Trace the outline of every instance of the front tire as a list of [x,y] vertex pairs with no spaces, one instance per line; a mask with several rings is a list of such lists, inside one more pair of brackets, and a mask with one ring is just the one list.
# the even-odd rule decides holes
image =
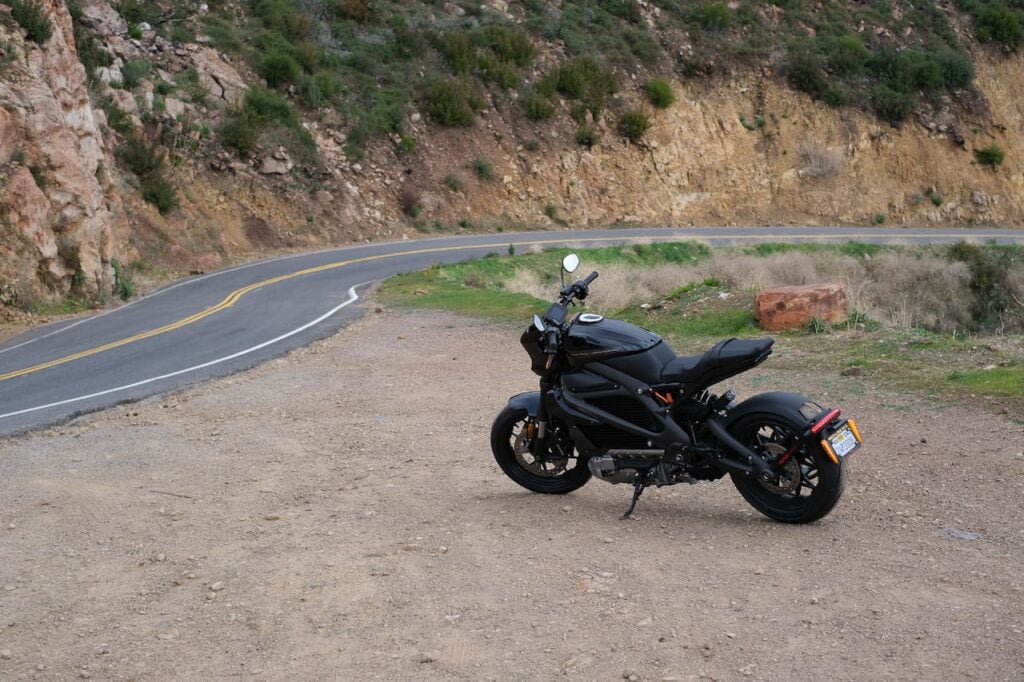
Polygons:
[[[786,461],[783,467],[784,473],[768,482],[734,473],[731,475],[734,484],[744,499],[765,516],[782,522],[798,524],[814,522],[826,516],[837,504],[844,489],[846,477],[845,460],[836,465],[817,443],[803,443]],[[773,462],[778,460],[796,444],[805,426],[778,414],[754,414],[741,419],[729,429],[730,433],[741,442]]]
[[565,494],[580,488],[589,480],[591,475],[585,463],[579,459],[567,435],[556,427],[549,428],[549,452],[543,457],[537,457],[529,451],[529,429],[537,424],[530,416],[526,409],[506,407],[497,417],[492,427],[491,436],[492,451],[496,461],[505,474],[519,485],[534,492],[545,494]]

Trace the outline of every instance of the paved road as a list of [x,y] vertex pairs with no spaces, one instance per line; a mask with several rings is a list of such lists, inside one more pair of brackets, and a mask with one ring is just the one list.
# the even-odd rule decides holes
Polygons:
[[359,297],[368,285],[395,274],[420,269],[438,262],[453,262],[506,251],[510,243],[525,247],[533,244],[597,246],[640,240],[701,239],[713,244],[789,241],[951,242],[966,238],[1024,243],[1024,231],[987,229],[955,230],[784,227],[780,228],[659,228],[489,234],[363,245],[270,259],[180,281],[122,307],[86,317],[37,328],[0,345],[0,435],[10,435],[66,420],[82,413],[97,410],[245,369],[332,333],[359,314]]

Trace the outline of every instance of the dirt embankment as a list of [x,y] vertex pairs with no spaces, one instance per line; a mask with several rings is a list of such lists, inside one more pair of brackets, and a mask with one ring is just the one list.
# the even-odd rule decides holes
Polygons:
[[806,391],[857,416],[869,442],[852,462],[848,491],[835,512],[816,526],[789,527],[767,521],[749,509],[728,482],[650,491],[632,522],[619,521],[629,491],[594,482],[568,497],[540,497],[519,489],[499,472],[488,451],[489,423],[509,394],[533,387],[516,331],[438,313],[384,314],[368,318],[331,339],[260,368],[175,395],[119,408],[0,445],[5,484],[0,491],[0,614],[0,678],[92,678],[437,679],[710,679],[1019,679],[1024,673],[1024,511],[1024,456],[1012,450],[1021,440],[1022,424],[964,407],[942,407],[867,390],[860,380],[825,367],[822,376],[762,369],[737,383],[744,393],[780,388]]

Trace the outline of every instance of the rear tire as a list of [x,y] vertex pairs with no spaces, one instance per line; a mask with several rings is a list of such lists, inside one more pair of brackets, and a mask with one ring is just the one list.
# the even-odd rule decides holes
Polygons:
[[[505,474],[519,485],[534,492],[545,494],[566,494],[583,486],[592,477],[586,464],[579,459],[574,450],[569,451],[570,457],[563,457],[561,453],[552,453],[550,461],[538,462],[529,452],[516,452],[515,443],[520,436],[520,430],[532,421],[526,409],[506,407],[497,417],[492,427],[491,436],[492,451],[496,461]],[[571,442],[563,435],[549,434],[549,441],[553,443],[557,440],[566,448],[571,448]]]
[[[836,465],[817,443],[805,444],[788,460],[791,474],[766,483],[754,478],[735,473],[731,474],[734,485],[747,502],[764,515],[781,522],[798,524],[814,522],[826,516],[837,504],[845,487],[846,473],[845,459]],[[730,427],[729,431],[737,440],[773,461],[791,448],[806,427],[778,414],[755,414],[743,418]]]

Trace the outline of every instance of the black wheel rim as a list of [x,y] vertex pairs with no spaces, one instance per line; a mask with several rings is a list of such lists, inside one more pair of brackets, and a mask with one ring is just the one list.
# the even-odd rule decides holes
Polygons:
[[573,445],[557,426],[548,436],[548,452],[541,457],[534,453],[530,447],[536,433],[537,423],[529,417],[515,421],[509,431],[509,446],[518,464],[531,474],[547,478],[552,478],[564,475],[574,470],[579,463]]

